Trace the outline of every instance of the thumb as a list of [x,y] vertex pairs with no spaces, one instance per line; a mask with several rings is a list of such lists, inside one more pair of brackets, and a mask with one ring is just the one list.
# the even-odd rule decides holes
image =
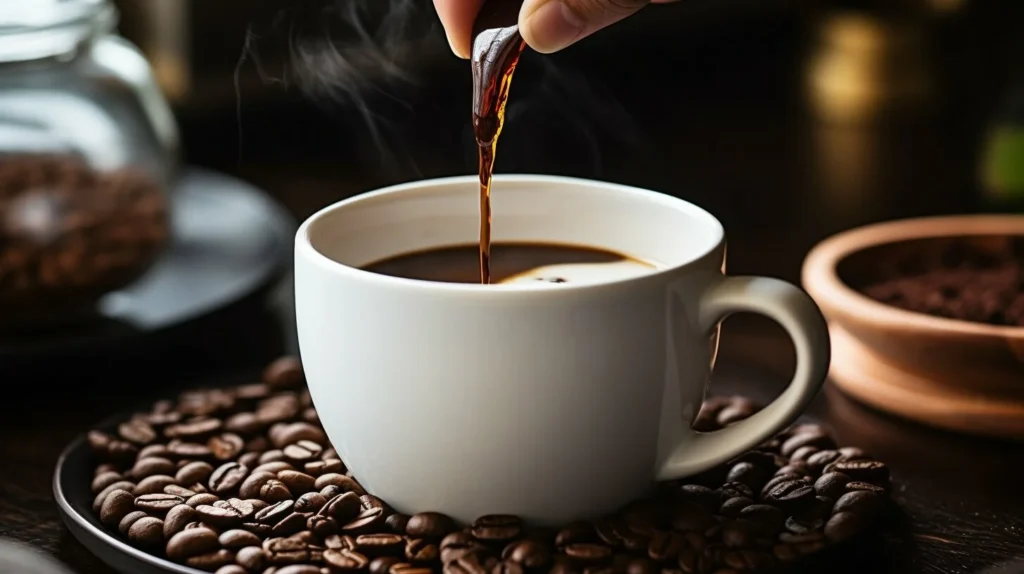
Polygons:
[[648,4],[650,0],[525,0],[520,13],[519,26],[521,34],[529,46],[540,53],[550,53],[558,51],[595,32],[632,14]]

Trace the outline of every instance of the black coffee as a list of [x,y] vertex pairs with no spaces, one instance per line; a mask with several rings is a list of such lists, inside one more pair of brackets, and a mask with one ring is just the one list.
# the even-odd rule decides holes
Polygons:
[[[490,261],[491,284],[544,281],[554,283],[595,282],[649,273],[656,269],[656,265],[607,250],[583,246],[540,243],[496,243],[492,245]],[[393,257],[365,266],[365,270],[389,276],[430,281],[456,283],[480,283],[478,245],[467,244],[409,253]]]

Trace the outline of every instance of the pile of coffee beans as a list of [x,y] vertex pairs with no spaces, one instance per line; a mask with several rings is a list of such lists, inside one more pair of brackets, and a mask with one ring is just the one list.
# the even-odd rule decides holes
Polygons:
[[[887,506],[890,485],[887,467],[855,448],[839,448],[820,425],[798,425],[723,466],[684,482],[664,484],[653,498],[634,502],[616,515],[553,529],[532,527],[511,515],[485,515],[469,525],[458,525],[445,515],[428,511],[408,517],[393,511],[386,502],[367,493],[347,470],[320,427],[297,359],[282,358],[267,367],[263,382],[226,389],[184,392],[176,401],[161,401],[110,431],[94,430],[87,437],[98,461],[92,482],[93,508],[102,524],[135,546],[172,561],[219,574],[328,574],[366,572],[370,574],[518,574],[522,572],[664,574],[728,574],[765,571],[853,536],[877,520]],[[744,398],[715,398],[705,403],[698,422],[708,429],[739,421],[757,410]]]
[[896,276],[870,284],[863,289],[864,294],[878,301],[907,310],[946,318],[1004,326],[1024,326],[1024,254],[1017,252],[1016,242],[1001,242],[997,249],[982,249],[966,241],[955,241],[934,261],[919,260],[906,262]]
[[0,306],[7,320],[13,313],[85,304],[136,279],[153,261],[169,236],[169,222],[163,189],[146,175],[127,169],[100,173],[76,158],[55,156],[17,156],[0,159],[0,266]]

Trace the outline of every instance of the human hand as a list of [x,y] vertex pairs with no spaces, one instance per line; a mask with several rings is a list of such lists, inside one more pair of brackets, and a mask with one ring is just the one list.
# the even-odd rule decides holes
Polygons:
[[[560,50],[587,36],[636,12],[649,3],[670,3],[678,0],[525,0],[520,11],[519,20],[520,33],[529,46],[537,52],[550,53]],[[441,20],[453,51],[461,58],[468,58],[473,24],[485,0],[433,0],[435,8]]]

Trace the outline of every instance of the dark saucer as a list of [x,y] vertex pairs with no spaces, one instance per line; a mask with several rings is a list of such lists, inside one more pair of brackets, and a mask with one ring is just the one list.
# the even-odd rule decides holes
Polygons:
[[262,191],[229,176],[199,169],[190,169],[185,172],[172,196],[173,240],[162,256],[144,276],[126,288],[108,294],[99,301],[96,314],[63,329],[13,337],[0,337],[0,370],[24,373],[38,365],[88,356],[126,354],[138,347],[164,345],[153,341],[157,336],[216,314],[279,281],[290,269],[295,221],[284,209]]

